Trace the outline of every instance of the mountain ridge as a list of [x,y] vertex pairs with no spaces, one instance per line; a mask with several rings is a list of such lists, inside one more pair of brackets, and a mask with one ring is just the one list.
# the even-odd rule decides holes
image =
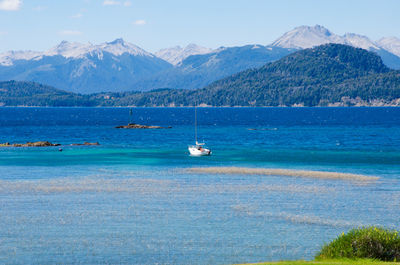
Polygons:
[[[0,80],[8,80],[13,79],[22,81],[34,81],[53,86],[70,91],[82,93],[89,93],[112,90],[121,91],[130,89],[130,84],[138,80],[171,67],[172,65],[135,45],[126,42],[122,39],[117,39],[112,42],[106,42],[98,45],[88,44],[72,43],[64,41],[58,45],[42,53],[38,54],[30,60],[14,60],[9,58],[5,60],[7,65],[0,65]],[[19,58],[24,55],[18,54]]]
[[[61,91],[50,93],[42,93],[36,96],[38,104],[48,104],[42,99],[47,97],[56,106],[62,106],[63,104],[60,98],[64,98],[66,106],[72,106],[77,102],[87,106],[139,106],[143,107],[170,106],[193,106],[193,101],[205,106],[243,106],[254,107],[277,106],[400,106],[400,71],[392,70],[382,63],[382,59],[374,53],[362,49],[340,44],[326,44],[317,47],[298,51],[290,54],[281,59],[258,68],[246,70],[215,82],[206,87],[194,90],[174,89],[159,89],[148,92],[131,91],[133,92],[98,93],[89,95],[84,95]],[[10,96],[6,87],[11,84],[2,82],[0,86],[0,101],[5,106],[18,105],[33,105],[31,95],[23,97]],[[18,87],[18,83],[13,84]]]
[[7,80],[34,81],[53,86],[66,90],[80,93],[113,92],[137,90],[138,91],[147,91],[165,87],[181,89],[194,89],[206,86],[217,80],[247,69],[259,67],[269,62],[275,61],[297,50],[321,44],[335,42],[365,48],[380,55],[386,65],[394,69],[400,69],[400,57],[395,54],[400,52],[400,40],[396,38],[384,38],[376,42],[371,41],[368,37],[356,34],[347,33],[342,36],[337,35],[322,26],[300,26],[284,34],[271,45],[254,44],[236,47],[222,47],[214,50],[191,44],[183,48],[178,46],[171,49],[164,49],[163,55],[150,53],[141,48],[122,39],[96,44],[84,44],[64,41],[57,45],[43,52],[29,51],[11,51],[0,55],[0,80]]
[[181,89],[194,89],[203,87],[219,79],[247,69],[264,65],[265,63],[277,60],[284,56],[294,51],[277,47],[272,47],[260,45],[246,45],[238,47],[222,47],[210,53],[189,56],[180,63],[174,67],[158,73],[147,79],[135,83],[133,87],[141,87],[143,91],[152,90],[156,88],[163,88],[167,87]]
[[[393,71],[383,64],[382,59],[377,55],[362,49],[340,44],[326,44],[293,53],[275,62],[267,64],[261,68],[248,70],[218,81],[205,88],[209,94],[224,92],[228,100],[228,105],[283,106],[301,105],[306,106],[321,106],[341,102],[343,97],[351,99],[361,98],[359,101],[369,102],[378,95],[382,96],[382,91],[391,95],[385,99],[396,100],[400,99],[400,71]],[[240,95],[235,98],[230,97],[236,91],[240,91]],[[251,95],[246,98],[247,102],[243,101],[243,95]],[[212,102],[212,96],[208,99]]]
[[400,56],[400,39],[396,37],[384,37],[377,41],[377,42],[379,45],[395,55]]
[[137,56],[145,56],[154,57],[156,56],[135,45],[125,41],[121,38],[120,38],[113,41],[101,43],[96,45],[89,43],[70,42],[65,40],[62,41],[57,45],[47,50],[42,52],[36,51],[11,51],[0,54],[0,65],[6,65],[1,62],[6,63],[6,57],[8,60],[8,65],[12,65],[14,60],[22,59],[31,60],[29,59],[39,60],[45,56],[49,57],[52,56],[61,56],[67,58],[82,58],[89,54],[100,53],[104,51],[110,53],[114,55],[119,56],[125,53]]
[[336,34],[332,32],[328,29],[320,25],[310,26],[304,26],[304,25],[295,28],[285,33],[271,44],[272,46],[276,46],[284,48],[303,49],[310,48],[324,44],[333,43],[340,44],[344,44],[359,48],[362,48],[367,50],[372,49],[379,49],[381,48],[378,43],[371,40],[366,36],[358,34],[352,33],[346,33],[342,36]]
[[213,52],[213,49],[208,48],[204,47],[191,43],[192,44],[189,44],[185,47],[176,46],[169,48],[162,49],[156,52],[155,55],[160,58],[176,66],[189,56],[194,55],[205,54]]
[[287,32],[273,42],[272,45],[277,47],[297,49],[303,49],[310,48],[324,44],[332,43],[349,45],[358,48],[362,48],[376,53],[381,56],[387,66],[396,69],[400,69],[400,39],[394,38],[382,38],[381,40],[375,41],[370,40],[367,36],[353,33],[346,33],[342,36],[336,34],[321,25],[316,25],[314,26],[301,26],[297,27],[292,30]]

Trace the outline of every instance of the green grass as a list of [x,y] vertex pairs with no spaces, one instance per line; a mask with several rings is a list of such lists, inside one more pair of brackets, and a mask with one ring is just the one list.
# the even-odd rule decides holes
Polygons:
[[349,230],[349,233],[339,235],[337,238],[330,243],[322,247],[321,251],[316,256],[314,261],[287,261],[273,262],[257,263],[257,265],[277,264],[278,265],[308,265],[312,264],[327,265],[340,265],[344,264],[359,265],[381,265],[400,264],[400,256],[400,236],[398,231],[373,226]]
[[327,245],[325,245],[317,255],[315,260],[348,258],[351,259],[371,259],[385,261],[400,261],[400,236],[398,231],[390,230],[378,227],[367,227],[365,228],[352,229],[352,230],[345,234],[344,233]]

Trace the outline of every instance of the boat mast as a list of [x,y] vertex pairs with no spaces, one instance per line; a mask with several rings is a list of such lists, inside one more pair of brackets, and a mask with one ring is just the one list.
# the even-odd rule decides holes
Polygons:
[[195,104],[195,139],[197,145],[197,107]]

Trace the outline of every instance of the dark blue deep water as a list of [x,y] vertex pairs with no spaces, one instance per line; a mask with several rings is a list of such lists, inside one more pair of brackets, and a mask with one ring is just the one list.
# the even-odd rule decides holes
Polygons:
[[[204,140],[213,152],[213,156],[197,158],[188,156],[187,145],[194,142],[194,110],[190,108],[133,108],[132,119],[127,108],[0,108],[0,142],[22,143],[29,141],[48,141],[61,144],[63,151],[59,152],[59,147],[27,148],[0,147],[0,263],[35,264],[61,263],[106,264],[225,264],[297,259],[312,259],[323,244],[354,227],[369,225],[379,225],[400,230],[400,108],[198,108],[199,140]],[[369,181],[307,176],[308,171],[356,174],[379,179]],[[247,168],[299,170],[306,171],[306,176],[248,174]],[[114,129],[115,126],[128,123],[131,119],[136,123],[173,127],[169,129],[145,130]],[[246,168],[243,171],[230,174],[225,171],[205,174],[191,169],[200,167]],[[100,142],[101,146],[71,146],[71,144],[86,142]]]

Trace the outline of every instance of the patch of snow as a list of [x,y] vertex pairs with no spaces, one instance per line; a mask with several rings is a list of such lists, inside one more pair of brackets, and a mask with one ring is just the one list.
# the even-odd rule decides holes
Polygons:
[[62,56],[66,58],[85,58],[89,55],[94,56],[101,60],[103,59],[104,52],[110,53],[116,56],[120,56],[125,53],[136,56],[143,56],[154,57],[154,55],[133,44],[126,42],[122,39],[117,39],[112,42],[106,42],[98,45],[94,45],[90,43],[85,44],[74,42],[63,41],[56,46],[43,52],[29,51],[11,51],[0,54],[0,65],[9,66],[13,65],[14,61],[19,60],[39,60],[46,56]]
[[156,56],[174,65],[177,65],[189,56],[194,55],[204,54],[211,53],[213,50],[209,48],[199,46],[195,44],[190,44],[183,48],[179,46],[175,46],[170,48],[163,49],[155,53]]
[[313,27],[309,26],[303,26],[297,27],[291,31],[287,32],[270,45],[284,48],[288,48],[301,49],[310,48],[324,44],[331,43],[340,43],[344,44],[344,38],[334,34],[324,27],[319,25]]
[[122,39],[117,39],[111,42],[107,42],[97,45],[89,44],[74,43],[63,41],[57,46],[46,51],[43,55],[47,56],[51,56],[60,55],[66,58],[82,58],[89,54],[96,56],[100,59],[104,58],[103,57],[103,52],[107,52],[112,54],[116,56],[119,56],[125,53],[137,56],[146,56],[153,57],[155,56],[149,53],[137,46],[133,44],[127,42]]
[[346,33],[343,37],[345,41],[345,44],[355,47],[364,49],[369,50],[379,50],[380,48],[377,44],[370,40],[368,37],[352,33]]
[[41,53],[39,52],[33,51],[27,50],[29,51],[10,51],[0,54],[0,65],[6,66],[10,66],[13,65],[13,62],[19,60],[30,60],[41,55]]
[[95,63],[87,59],[85,59],[79,66],[78,68],[71,72],[70,76],[73,78],[77,78],[81,76],[86,72],[84,71],[90,71],[92,67],[93,68],[95,69],[97,66]]
[[89,43],[87,44],[83,44],[75,42],[62,41],[61,43],[54,47],[44,52],[42,56],[55,56],[60,55],[66,58],[79,58],[83,56],[85,54],[90,52],[93,46],[93,45]]
[[227,47],[223,46],[220,47],[213,51],[214,52],[218,53],[228,49]]
[[376,42],[373,41],[366,36],[352,33],[347,33],[343,36],[337,35],[320,25],[315,26],[300,26],[284,34],[270,45],[273,46],[287,48],[302,49],[315,47],[323,44],[332,43],[344,44],[359,48],[365,49],[371,51],[375,51],[383,49],[400,57],[400,39],[393,37],[383,38]]
[[205,64],[205,66],[209,67],[211,66],[216,65],[222,60],[218,58],[218,53],[215,53],[214,55],[210,57],[210,58]]
[[386,38],[382,38],[376,42],[381,47],[390,52],[400,57],[400,39],[396,37],[384,37]]
[[137,56],[145,56],[154,57],[154,55],[133,44],[127,42],[120,38],[121,39],[117,39],[112,42],[107,42],[99,45],[95,45],[93,50],[99,50],[107,52],[117,56],[119,56],[125,53]]
[[178,61],[177,57],[182,53],[183,49],[182,47],[178,46],[174,46],[174,47],[162,49],[155,53],[156,56],[175,65],[179,62],[176,61]]

